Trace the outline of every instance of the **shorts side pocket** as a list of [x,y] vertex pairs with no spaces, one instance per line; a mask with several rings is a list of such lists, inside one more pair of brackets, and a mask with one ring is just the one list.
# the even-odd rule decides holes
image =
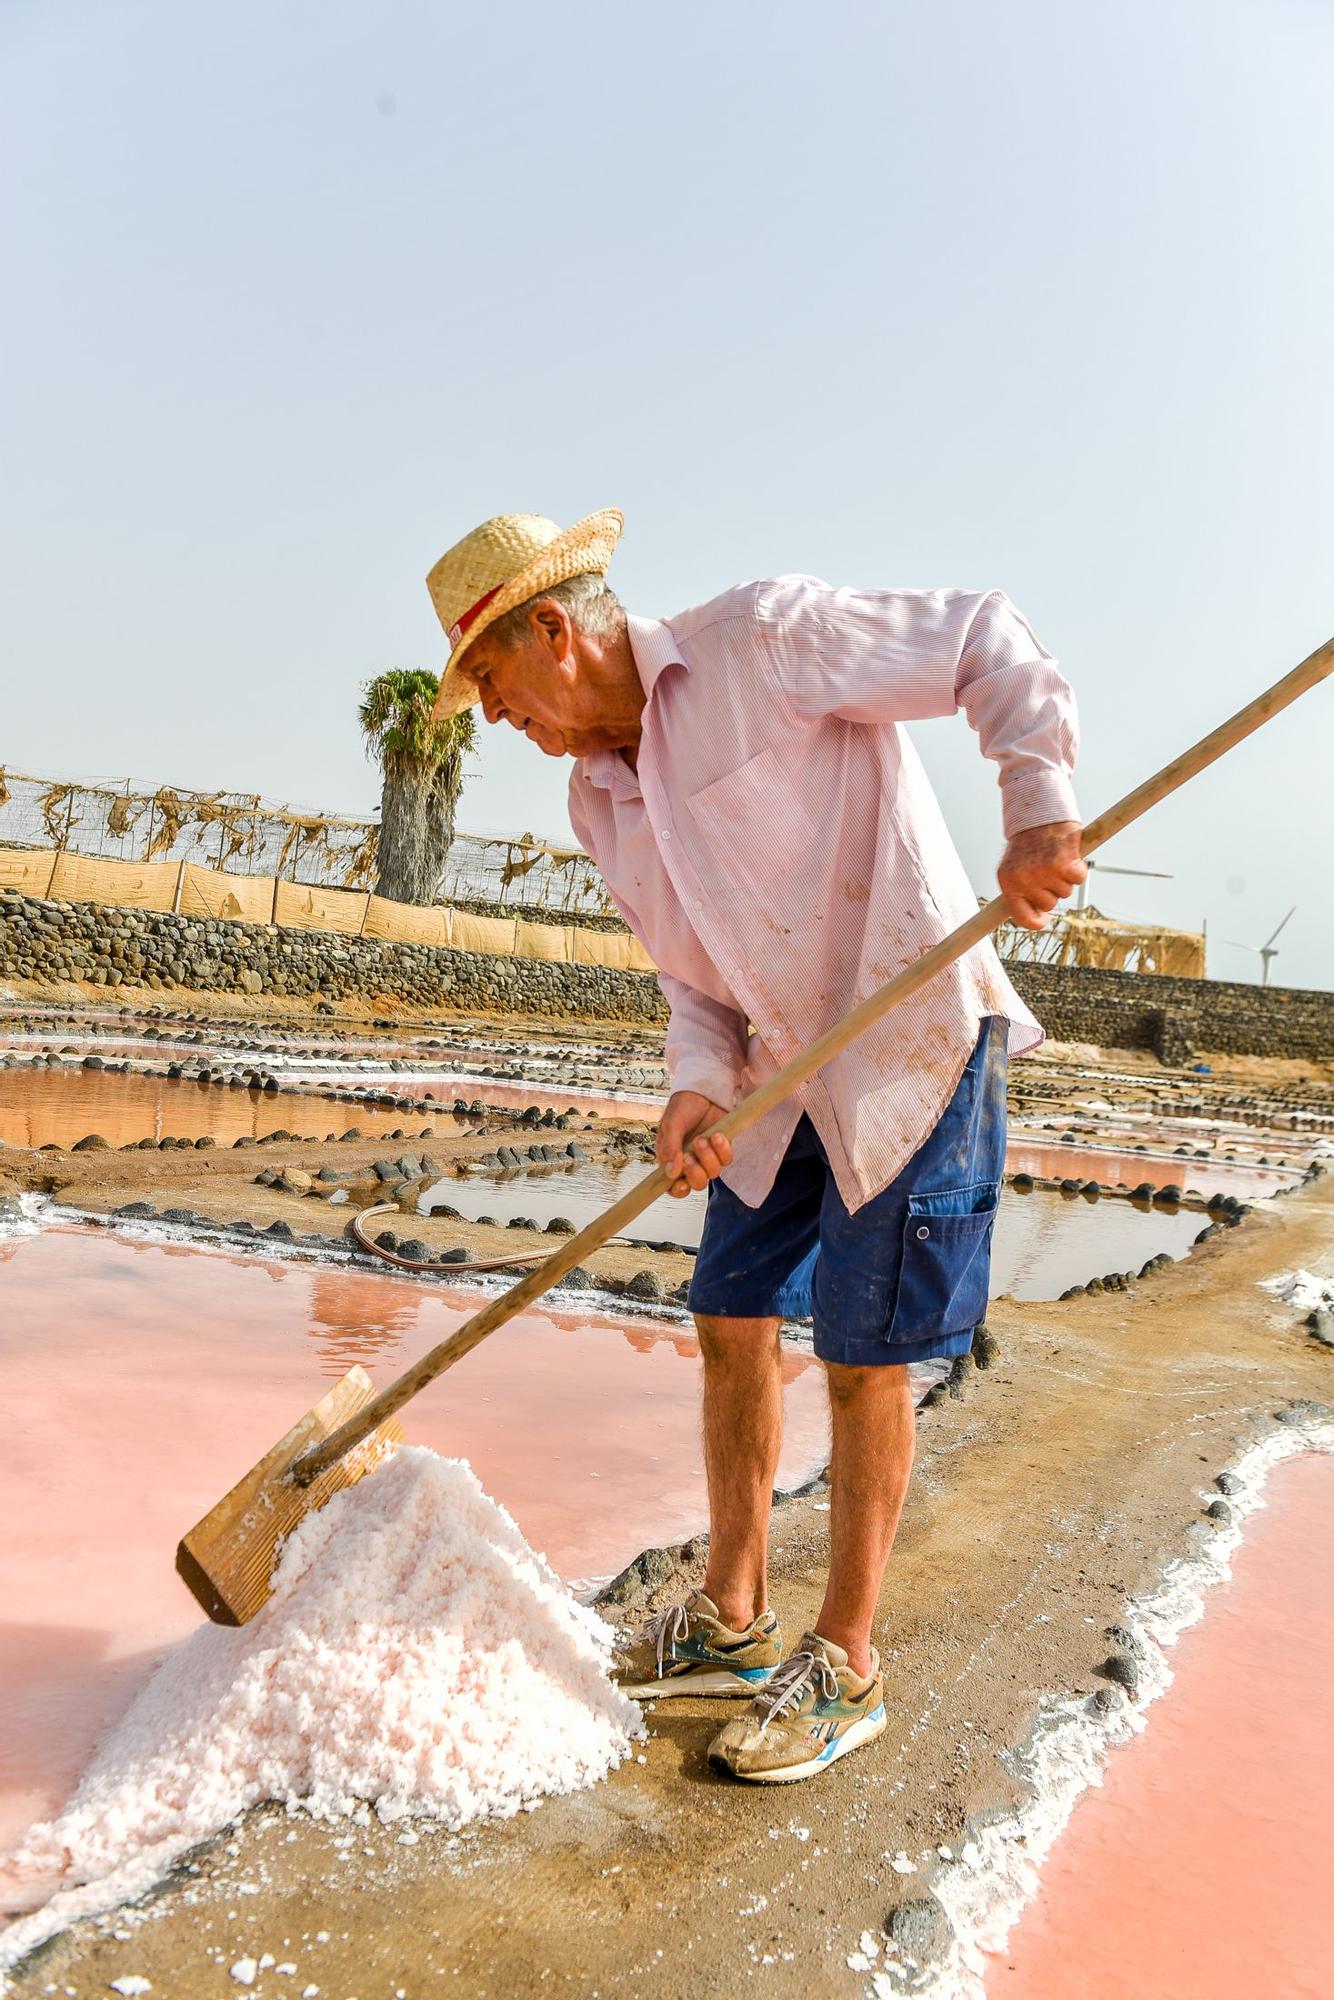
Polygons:
[[904,1227],[898,1292],[887,1334],[888,1342],[915,1341],[972,1331],[984,1318],[988,1301],[992,1236],[998,1208],[1000,1182],[988,1181],[961,1188],[911,1195]]

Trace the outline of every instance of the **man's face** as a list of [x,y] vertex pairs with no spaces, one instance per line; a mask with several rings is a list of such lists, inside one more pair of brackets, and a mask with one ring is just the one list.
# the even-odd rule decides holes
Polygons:
[[573,627],[562,605],[546,603],[536,606],[530,626],[519,644],[502,646],[483,633],[470,649],[465,670],[476,683],[487,723],[508,722],[549,756],[583,756],[596,749],[623,747],[625,730],[610,723],[602,708],[602,699],[580,668]]
[[472,646],[466,668],[478,686],[483,712],[488,723],[504,722],[521,731],[548,756],[572,755],[568,737],[577,720],[573,685],[569,676],[553,673],[554,659],[532,640],[513,648],[490,644],[485,634]]

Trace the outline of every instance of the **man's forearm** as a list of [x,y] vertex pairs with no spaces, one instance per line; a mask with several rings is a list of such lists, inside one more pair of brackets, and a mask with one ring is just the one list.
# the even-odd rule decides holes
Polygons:
[[661,973],[658,980],[671,1009],[666,1040],[666,1061],[673,1090],[694,1092],[730,1109],[740,1097],[746,1059],[746,1025],[740,1014],[683,982]]

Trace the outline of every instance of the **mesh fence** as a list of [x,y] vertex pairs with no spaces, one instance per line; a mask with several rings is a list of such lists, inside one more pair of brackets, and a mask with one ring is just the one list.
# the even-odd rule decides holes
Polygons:
[[[166,787],[144,792],[127,783],[61,780],[0,769],[0,847],[55,851],[94,858],[136,863],[183,862],[245,876],[274,877],[326,888],[370,889],[376,878],[378,825],[374,820],[305,811],[239,792],[202,792]],[[615,910],[596,866],[581,851],[554,847],[529,835],[488,837],[459,833],[455,837],[438,892],[444,901],[568,917],[609,917]]]
[[366,886],[374,874],[377,828],[372,821],[299,811],[238,792],[203,793],[168,787],[139,792],[129,784],[58,780],[0,770],[0,842],[9,847],[41,847],[97,858],[131,862],[188,862],[209,868],[341,886]]
[[572,917],[613,915],[614,906],[596,866],[583,851],[554,848],[527,834],[513,838],[457,835],[446,863],[442,885],[445,898],[452,903],[482,903],[526,911],[538,911]]

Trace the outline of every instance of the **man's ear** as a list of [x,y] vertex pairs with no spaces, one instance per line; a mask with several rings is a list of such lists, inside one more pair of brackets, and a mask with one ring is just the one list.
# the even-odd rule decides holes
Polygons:
[[572,668],[574,664],[574,630],[572,622],[564,606],[554,600],[543,599],[534,607],[532,615],[534,630],[544,646],[553,654],[557,665]]

